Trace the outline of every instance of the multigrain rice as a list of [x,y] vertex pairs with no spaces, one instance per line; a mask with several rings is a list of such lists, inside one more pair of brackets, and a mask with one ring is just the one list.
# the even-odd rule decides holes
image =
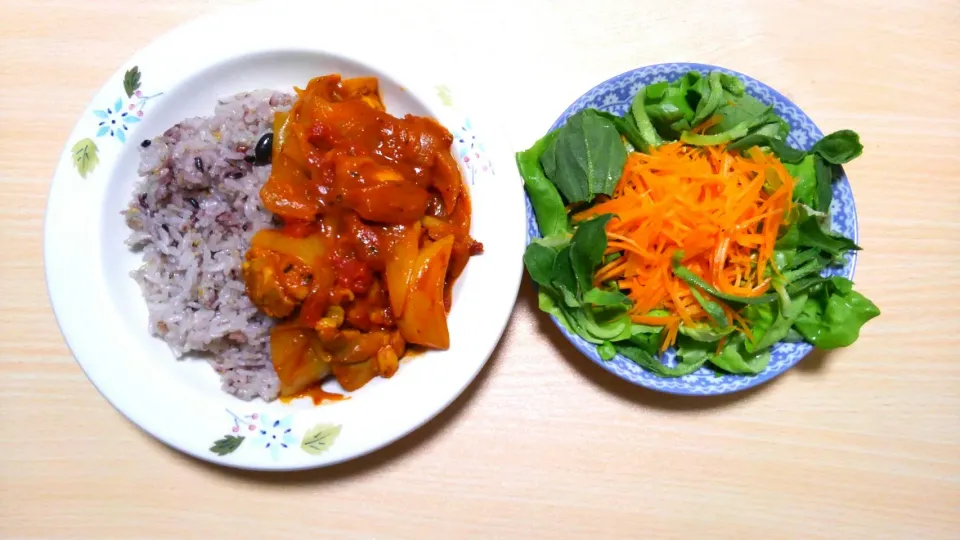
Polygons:
[[258,191],[270,175],[270,165],[257,166],[251,157],[260,138],[272,129],[273,113],[291,108],[292,96],[271,91],[255,91],[219,101],[212,117],[186,119],[140,147],[139,181],[124,217],[132,232],[127,244],[143,253],[143,266],[132,273],[141,288],[149,310],[149,332],[167,342],[178,358],[190,352],[204,356],[221,376],[223,389],[246,401],[258,397],[269,401],[277,397],[278,382],[269,354],[269,330],[274,322],[259,312],[246,295],[240,264],[255,231],[274,225],[272,215],[263,208]]

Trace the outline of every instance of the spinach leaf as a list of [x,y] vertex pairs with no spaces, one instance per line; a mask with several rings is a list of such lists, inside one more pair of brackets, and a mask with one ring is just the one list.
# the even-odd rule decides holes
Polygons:
[[863,325],[880,314],[880,310],[868,299],[852,289],[852,281],[841,277],[833,277],[817,291],[812,293],[803,305],[802,311],[794,324],[794,328],[808,341],[815,346],[822,349],[831,349],[848,346],[855,342]]
[[713,343],[732,333],[734,329],[731,325],[724,328],[716,328],[703,324],[692,326],[681,324],[679,328],[679,333],[696,341],[707,343]]
[[714,113],[723,101],[725,96],[723,87],[721,81],[721,74],[718,72],[711,72],[708,77],[707,93],[703,96],[698,105],[693,119],[690,124],[695,127]]
[[[796,272],[801,268],[813,261],[817,260],[820,256],[820,251],[814,248],[798,249],[795,248],[795,254],[790,264],[784,268],[786,272]],[[788,282],[801,276],[793,275],[787,277],[785,273]],[[794,246],[799,246],[799,231],[797,234]],[[794,225],[793,230],[800,231]],[[802,275],[806,273],[801,272],[798,274]]]
[[659,146],[663,141],[647,115],[645,107],[645,102],[646,92],[645,88],[641,87],[634,97],[631,104],[630,114],[634,122],[641,137],[645,142],[644,148]]
[[618,116],[608,112],[596,110],[596,114],[611,121],[619,132],[627,141],[635,149],[639,151],[648,151],[648,143],[644,139],[635,124],[625,117]]
[[581,223],[574,234],[571,243],[570,259],[574,273],[582,291],[587,291],[593,288],[593,275],[596,268],[601,262],[607,246],[605,227],[607,223],[613,216],[612,214],[604,214],[590,219]]
[[660,332],[649,333],[645,332],[636,332],[635,324],[631,329],[631,335],[627,338],[627,342],[620,344],[638,347],[651,355],[656,355],[658,351],[660,342]]
[[545,289],[541,289],[538,293],[538,306],[540,310],[555,317],[561,324],[565,328],[571,332],[577,332],[570,323],[560,305],[556,300],[553,294]]
[[716,347],[714,343],[710,342],[700,341],[680,335],[677,342],[676,353],[678,358],[678,362],[690,363],[695,364],[708,361],[712,355]]
[[[697,89],[703,81],[703,78],[700,72],[694,71],[688,71],[676,82],[673,84],[679,84],[680,91],[686,92]],[[692,101],[690,106],[695,107],[696,105],[696,101]],[[699,93],[695,99],[700,100]]]
[[[767,304],[751,305],[744,308],[742,315],[749,324],[750,330],[755,341],[763,338],[767,331],[773,324],[776,319],[778,312],[777,303],[769,303]],[[747,340],[748,345],[751,343]]]
[[666,134],[665,138],[676,139],[684,129],[690,129],[695,113],[688,95],[688,89],[683,87],[682,80],[679,85],[671,86],[664,91],[661,96],[653,97],[648,86],[646,112],[660,132]]
[[[640,346],[652,354],[656,354],[659,350],[660,338],[664,331],[663,326],[654,326],[632,323],[631,328],[630,336],[628,337],[629,341],[635,345]],[[669,313],[664,310],[653,310],[648,313],[653,316],[661,316]]]
[[678,362],[675,367],[666,366],[655,356],[643,348],[625,344],[617,344],[617,351],[641,367],[663,377],[680,377],[697,371],[707,360],[706,355],[689,354],[682,356],[678,353],[677,358]]
[[792,291],[797,292],[802,290],[793,285],[801,280],[812,276],[816,276],[833,261],[833,257],[829,255],[825,255],[820,251],[816,249],[806,249],[798,252],[788,269],[782,272],[783,279],[789,283]]
[[617,355],[617,351],[613,344],[608,340],[597,347],[597,351],[599,355],[602,360],[607,361],[611,360]]
[[610,319],[600,319],[594,310],[587,308],[569,310],[567,316],[580,329],[577,333],[586,340],[598,344],[604,340],[622,340],[629,336],[630,328],[630,322],[625,313]]
[[748,352],[745,347],[745,336],[738,332],[729,339],[719,353],[712,356],[709,361],[719,369],[736,374],[757,374],[764,370],[769,363],[771,356],[769,349],[753,352]]
[[815,155],[806,155],[800,162],[795,164],[785,163],[785,167],[788,172],[795,180],[794,189],[792,197],[793,201],[802,203],[814,208],[817,206],[818,194],[818,180],[817,172],[815,168]]
[[[727,146],[727,150],[747,150],[753,147],[764,147],[769,148],[784,164],[792,164],[801,163],[807,155],[807,153],[791,147],[782,140],[771,134],[756,131],[738,139]],[[791,176],[796,176],[791,170]]]
[[592,272],[602,259],[606,244],[605,225],[612,215],[605,215],[583,222],[572,238],[552,237],[541,239],[529,245],[524,255],[524,263],[531,276],[541,287],[539,294],[540,309],[556,317],[562,325],[588,342],[600,345],[605,341],[622,341],[630,338],[634,330],[627,313],[631,303],[624,294],[616,290],[608,290],[592,287]]
[[852,250],[860,250],[861,248],[851,240],[843,236],[832,233],[828,233],[824,231],[815,216],[810,216],[799,222],[797,226],[800,235],[798,245],[802,247],[810,247],[818,249],[828,253],[836,259],[840,258],[846,252]]
[[835,176],[834,167],[828,164],[820,155],[816,155],[814,159],[816,181],[817,183],[817,197],[814,204],[810,205],[816,210],[824,212],[828,212],[832,201],[833,180]]
[[[724,132],[741,123],[748,125],[766,113],[769,107],[747,93],[737,96],[727,92],[726,97],[717,108],[714,113],[723,117],[720,123],[705,131],[709,134]],[[777,130],[783,129],[782,125],[778,126]]]
[[776,114],[772,106],[768,106],[765,111],[751,121],[748,127],[750,134],[767,137],[771,139],[779,142],[794,152],[801,152],[791,148],[784,142],[790,130],[789,124],[783,119]]
[[773,106],[768,106],[757,117],[750,121],[747,127],[753,133],[773,138],[777,138],[779,133],[779,117],[774,111]]
[[540,162],[541,156],[546,148],[551,145],[558,135],[558,131],[553,131],[536,142],[530,149],[516,154],[516,160],[519,171],[524,181],[524,186],[535,212],[541,234],[546,237],[571,231],[565,207],[559,193],[554,185],[546,176]]
[[705,292],[715,297],[733,302],[748,304],[759,304],[772,301],[778,298],[776,294],[767,294],[755,297],[744,297],[722,293],[700,277],[682,265],[683,251],[676,251],[673,257],[673,270],[674,274],[692,286],[700,288]]
[[769,363],[771,356],[768,350],[755,353],[748,353],[744,348],[744,337],[742,333],[734,333],[724,344],[720,352],[716,353],[714,344],[701,342],[690,339],[679,338],[677,353],[682,362],[702,365],[706,362],[710,362],[718,369],[736,374],[755,374],[761,372]]
[[616,341],[630,338],[630,326],[629,319],[624,312],[612,319],[604,319],[599,317],[587,306],[576,305],[571,306],[563,302],[558,302],[554,295],[545,289],[541,289],[538,296],[540,309],[545,312],[556,317],[566,329],[578,335],[586,341],[597,345],[601,344],[606,340]]
[[[760,306],[748,306],[747,311],[747,318],[755,325],[750,328],[753,335],[754,341],[745,340],[745,349],[749,354],[769,348],[786,337],[790,329],[801,314],[808,296],[802,295],[792,298],[789,304],[785,305],[781,303],[780,311],[774,315],[771,304]],[[763,315],[750,313],[753,308],[762,308],[770,312]]]
[[773,260],[776,266],[781,272],[791,267],[791,265],[796,255],[799,239],[799,232],[795,224],[786,227],[786,231],[782,233],[775,243]]
[[583,303],[598,307],[605,308],[625,309],[630,307],[632,303],[626,295],[618,291],[611,291],[594,288],[587,291],[583,296]]
[[677,83],[672,84],[665,81],[660,82],[649,85],[642,89],[645,94],[645,103],[656,103],[662,100],[665,96],[668,90],[676,88]]
[[797,343],[805,341],[803,337],[795,328],[791,328],[786,335],[782,341],[788,343]]
[[584,325],[584,317],[582,310],[570,308],[564,308],[561,304],[561,308],[570,330],[589,343],[597,345],[601,344],[605,338],[596,338]]
[[724,90],[738,97],[743,95],[745,91],[745,85],[739,77],[721,72],[720,77],[720,81]]
[[576,293],[565,287],[561,287],[560,290],[564,304],[569,308],[580,308],[582,304]]
[[527,246],[523,258],[525,267],[533,280],[539,285],[545,287],[553,288],[553,270],[557,256],[558,250],[544,245],[537,240]]
[[824,137],[815,143],[811,151],[819,155],[826,161],[834,165],[841,165],[854,159],[862,154],[863,148],[857,133],[851,130],[839,130]]
[[[659,334],[664,328],[659,326],[654,326],[642,324],[638,324],[634,323],[631,327],[632,335],[636,336],[640,334]],[[661,311],[665,314],[668,313],[664,310],[653,310],[648,314],[654,315]]]
[[744,343],[745,339],[742,333],[733,333],[724,344],[719,353],[715,353],[715,344],[700,342],[690,339],[678,339],[678,355],[684,362],[697,363],[709,362],[719,369],[734,374],[756,374],[765,369],[771,358],[769,350],[761,351],[757,353],[750,353],[745,350]]
[[596,194],[611,194],[621,176],[627,153],[616,127],[612,121],[590,108],[573,115],[561,129],[559,133],[541,157],[541,164],[546,175],[555,185],[568,203],[591,201]]
[[697,301],[715,324],[720,328],[725,328],[729,326],[729,322],[725,312],[719,304],[708,299],[703,296],[696,287],[691,287],[691,292]]
[[[789,282],[786,288],[787,293],[792,297],[796,296],[809,290],[817,287],[828,281],[831,278],[818,275],[812,275],[801,278]],[[817,270],[817,274],[822,269],[823,268]]]
[[570,297],[576,300],[578,288],[577,287],[577,280],[571,262],[571,253],[572,249],[570,245],[566,245],[559,250],[554,260],[553,268],[551,271],[551,283],[553,288],[560,292],[568,305],[572,303],[571,307],[575,307],[580,302],[571,302]]
[[[674,131],[673,127],[682,121],[686,120],[685,115],[685,111],[681,110],[676,104],[668,101],[663,101],[645,106],[645,111],[656,129],[665,140],[675,139],[677,135]],[[686,99],[680,98],[681,103],[686,104]]]
[[738,124],[725,131],[711,134],[698,134],[688,131],[682,132],[680,140],[687,144],[697,146],[706,146],[722,144],[747,135],[748,129],[748,122],[745,121]]
[[831,233],[831,218],[829,213],[817,210],[801,202],[797,202],[790,210],[788,216],[794,224],[801,222],[812,216],[825,233]]

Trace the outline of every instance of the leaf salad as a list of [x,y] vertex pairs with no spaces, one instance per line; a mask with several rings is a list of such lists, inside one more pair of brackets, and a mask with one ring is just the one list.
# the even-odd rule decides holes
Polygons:
[[[845,254],[860,247],[830,229],[830,202],[840,166],[861,155],[863,148],[856,133],[845,129],[826,136],[804,152],[785,142],[791,126],[770,107],[747,94],[742,80],[729,74],[689,72],[677,80],[641,87],[624,117],[593,109],[584,109],[515,157],[543,237],[529,244],[524,256],[525,268],[539,287],[539,307],[596,348],[601,358],[608,361],[620,354],[659,376],[676,377],[695,372],[705,365],[730,374],[753,375],[765,370],[775,343],[805,341],[824,350],[848,346],[858,338],[862,325],[880,314],[878,307],[854,289],[850,279],[828,275],[830,267],[843,264]],[[672,347],[676,352],[676,365],[665,365],[660,355]]]

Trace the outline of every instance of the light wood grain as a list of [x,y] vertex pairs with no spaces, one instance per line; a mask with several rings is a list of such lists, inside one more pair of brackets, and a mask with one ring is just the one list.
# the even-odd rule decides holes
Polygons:
[[286,538],[307,532],[312,538],[960,538],[960,173],[960,4],[954,0],[891,3],[878,1],[552,2],[365,2],[378,17],[410,31],[435,33],[438,46],[484,75],[474,82],[496,108],[511,143],[526,147],[577,96],[600,80],[638,65],[675,60],[712,62],[748,73],[787,93],[825,129],[854,128],[867,146],[863,157],[848,167],[858,206],[864,251],[857,270],[858,287],[884,310],[852,348],[813,356],[788,374],[751,392],[712,399],[686,399],[654,394],[615,379],[579,356],[536,310],[531,287],[525,282],[510,326],[488,368],[453,406],[418,432],[371,456],[330,469],[282,475],[233,472],[188,459],[148,437],[114,411],[87,381],[62,341],[46,297],[40,250],[45,199],[56,160],[78,115],[105,79],[134,52],[177,24],[232,2],[179,0],[159,2],[0,1],[0,384],[0,538]]

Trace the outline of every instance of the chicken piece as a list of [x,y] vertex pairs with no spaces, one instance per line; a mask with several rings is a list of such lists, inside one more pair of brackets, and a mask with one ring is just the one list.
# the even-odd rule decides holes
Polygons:
[[357,77],[359,78],[346,79],[341,81],[338,93],[343,100],[359,99],[371,107],[380,111],[386,111],[379,94],[378,81],[375,77]]
[[247,295],[256,306],[269,316],[277,318],[282,318],[290,315],[309,293],[312,276],[310,269],[293,257],[270,250],[253,247],[246,253],[246,260],[242,265]]
[[320,211],[320,205],[315,196],[310,193],[310,187],[309,178],[293,159],[282,155],[273,160],[271,176],[260,191],[260,197],[266,209],[284,218],[308,221],[313,221],[315,217]]
[[389,378],[393,376],[399,368],[399,361],[397,353],[392,346],[388,345],[378,350],[377,357],[378,373],[385,378]]
[[374,222],[389,224],[406,224],[417,220],[425,211],[430,195],[426,189],[404,179],[403,175],[395,168],[380,164],[370,157],[345,155],[335,158],[335,178],[334,191],[339,202],[357,212],[363,219]]
[[[438,155],[443,152],[449,153],[453,139],[452,134],[435,121],[429,118],[407,115],[399,123],[399,137],[403,144],[402,152],[405,159],[419,166],[426,167],[431,167],[437,159]],[[454,161],[452,170],[458,170]]]
[[346,191],[343,196],[343,204],[357,212],[361,218],[373,222],[385,224],[409,224],[417,220],[424,215],[429,198],[429,194],[426,190],[411,183],[401,182],[383,182],[378,184]]
[[383,331],[362,332],[354,329],[345,329],[334,335],[332,340],[324,341],[328,337],[318,332],[322,345],[331,355],[330,361],[335,364],[343,363],[348,364],[363,362],[375,356],[380,349],[390,343],[392,337],[390,333]]

